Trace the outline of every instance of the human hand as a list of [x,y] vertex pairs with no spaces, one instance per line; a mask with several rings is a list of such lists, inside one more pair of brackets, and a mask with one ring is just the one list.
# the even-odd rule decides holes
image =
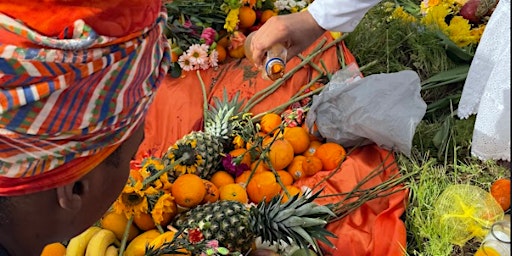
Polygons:
[[274,45],[279,43],[283,45],[287,48],[287,58],[290,59],[301,52],[309,46],[326,31],[323,28],[319,26],[308,11],[306,11],[285,15],[280,15],[272,17],[263,24],[253,35],[250,46],[254,63],[258,68],[262,67],[265,57],[265,52]]

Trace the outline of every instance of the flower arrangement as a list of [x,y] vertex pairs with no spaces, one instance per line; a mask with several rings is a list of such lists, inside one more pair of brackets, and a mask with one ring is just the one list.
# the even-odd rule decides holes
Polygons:
[[[483,0],[478,2],[476,7],[474,0],[423,0],[419,5],[415,3],[404,1],[396,5],[388,1],[386,5],[391,13],[391,18],[401,19],[410,22],[417,22],[425,26],[430,29],[438,30],[447,37],[460,48],[471,47],[473,50],[480,40],[488,19],[497,1],[491,0]],[[473,12],[477,11],[481,12],[479,17],[475,19]]]
[[[182,71],[204,70],[217,67],[226,57],[224,51],[228,51],[238,48],[240,53],[230,53],[229,56],[233,58],[244,58],[243,47],[245,36],[250,32],[256,30],[271,16],[302,11],[309,5],[310,0],[226,0],[204,1],[177,0],[164,3],[168,12],[168,27],[167,36],[171,45],[173,57],[170,72],[175,77],[179,77]],[[219,43],[225,37],[228,43]]]

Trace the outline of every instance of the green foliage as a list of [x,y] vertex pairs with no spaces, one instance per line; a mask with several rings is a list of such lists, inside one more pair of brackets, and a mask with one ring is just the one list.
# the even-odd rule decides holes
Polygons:
[[441,43],[441,39],[436,31],[432,31],[416,23],[412,23],[397,19],[390,19],[390,13],[386,9],[384,2],[372,8],[368,12],[353,32],[350,33],[346,39],[346,44],[356,58],[359,64],[363,65],[372,61],[377,61],[377,64],[364,71],[364,75],[383,73],[397,72],[403,70],[413,70],[417,72],[422,80],[430,77],[440,72],[448,70],[456,66],[456,64],[447,54],[445,46]]

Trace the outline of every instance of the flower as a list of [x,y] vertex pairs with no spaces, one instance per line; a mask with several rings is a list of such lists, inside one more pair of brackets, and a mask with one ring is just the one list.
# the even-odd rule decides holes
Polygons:
[[250,169],[250,168],[246,163],[240,164],[236,162],[237,158],[233,158],[230,154],[226,154],[222,159],[222,164],[225,170],[236,177],[240,176],[243,172]]
[[200,66],[206,63],[208,63],[208,56],[207,49],[208,51],[208,46],[204,44],[198,45],[200,44],[192,44],[187,51],[187,55],[189,55],[192,64]]
[[236,28],[238,23],[239,8],[235,9],[231,9],[228,14],[225,21],[224,28],[228,31],[226,32],[231,32],[235,31]]
[[[167,157],[170,161],[170,165],[174,167],[174,171],[179,175],[187,173],[194,173],[197,171],[197,167],[203,162],[202,156],[198,153],[195,150],[197,143],[196,139],[192,141],[184,144],[174,144],[171,149]],[[181,162],[177,162],[179,159]]]
[[203,30],[201,34],[200,38],[204,39],[206,45],[212,45],[215,40],[215,37],[217,33],[214,28],[208,27],[204,29]]
[[209,66],[212,67],[218,67],[218,51],[214,49],[213,49],[209,55]]
[[142,182],[138,181],[133,184],[129,181],[115,202],[114,201],[113,207],[116,213],[123,213],[129,218],[132,216],[137,216],[148,211],[148,204],[147,195],[154,195],[158,193],[157,190],[150,186],[144,190]]
[[178,63],[182,69],[183,70],[185,71],[189,71],[194,70],[194,66],[191,60],[191,57],[187,54],[182,54],[178,59]]
[[173,208],[172,206],[174,198],[169,194],[165,193],[160,196],[155,204],[151,213],[153,219],[155,223],[160,224],[163,222],[164,218],[164,213],[173,213]]
[[204,236],[199,228],[195,228],[193,229],[189,229],[188,232],[188,238],[189,242],[194,244],[197,243],[198,243],[204,240]]

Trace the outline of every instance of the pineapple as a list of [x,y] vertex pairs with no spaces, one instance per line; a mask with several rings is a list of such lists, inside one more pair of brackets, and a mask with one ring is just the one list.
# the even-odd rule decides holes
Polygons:
[[316,242],[312,239],[318,239],[326,244],[332,245],[326,236],[336,237],[324,228],[328,218],[335,215],[329,207],[316,204],[313,200],[318,196],[320,192],[310,196],[295,196],[285,203],[281,203],[282,196],[276,196],[268,203],[263,202],[256,206],[250,206],[234,201],[222,201],[201,205],[179,215],[174,219],[173,226],[181,230],[191,229],[201,224],[201,231],[205,240],[218,240],[220,245],[224,246],[231,251],[238,251],[244,253],[249,251],[255,238],[259,236],[263,241],[272,243],[283,241],[296,244],[303,248],[310,246],[316,247]]
[[215,98],[214,103],[210,108],[205,110],[204,119],[204,131],[193,131],[182,138],[169,148],[163,158],[166,165],[169,169],[168,172],[170,181],[174,181],[179,175],[186,173],[194,173],[204,179],[209,179],[214,172],[217,171],[222,159],[222,156],[225,151],[233,133],[233,127],[238,127],[238,118],[242,103],[238,101],[238,94],[235,95],[231,101],[228,98],[225,91],[223,100]]

